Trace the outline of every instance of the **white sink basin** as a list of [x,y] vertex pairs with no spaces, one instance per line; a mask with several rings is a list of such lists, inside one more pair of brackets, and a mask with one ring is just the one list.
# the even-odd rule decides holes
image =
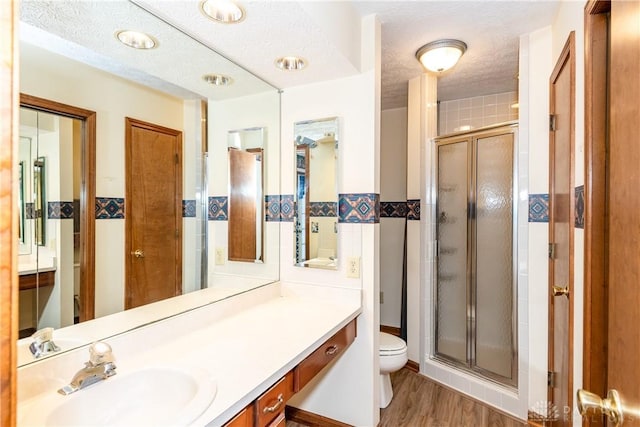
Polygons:
[[184,426],[190,424],[206,410],[214,399],[217,391],[215,383],[204,370],[188,369],[181,369],[170,367],[152,367],[125,374],[120,373],[67,396],[48,396],[46,404],[33,402],[33,406],[22,410],[26,413],[19,414],[19,426],[25,426]]

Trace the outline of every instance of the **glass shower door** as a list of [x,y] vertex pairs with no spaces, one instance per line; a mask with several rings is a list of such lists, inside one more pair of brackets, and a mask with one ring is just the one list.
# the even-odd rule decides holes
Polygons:
[[467,274],[468,226],[468,145],[468,141],[459,141],[437,146],[438,171],[437,180],[438,197],[437,208],[437,234],[438,246],[437,269],[437,299],[436,354],[459,361],[467,361],[467,297],[468,281]]

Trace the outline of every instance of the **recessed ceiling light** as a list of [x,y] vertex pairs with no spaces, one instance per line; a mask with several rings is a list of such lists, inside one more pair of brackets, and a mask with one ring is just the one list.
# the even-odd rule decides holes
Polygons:
[[124,30],[116,33],[116,37],[117,37],[119,41],[128,46],[137,49],[151,49],[157,46],[157,43],[155,39],[147,34],[141,32],[128,30]]
[[423,46],[416,52],[415,56],[424,67],[430,71],[438,73],[443,72],[454,66],[467,49],[467,45],[462,41],[451,39],[442,39],[431,42]]
[[300,57],[292,56],[279,57],[275,62],[276,67],[282,70],[290,71],[299,70],[303,69],[306,65],[306,61]]
[[237,23],[243,20],[245,13],[242,7],[230,0],[204,0],[201,4],[201,10],[206,16],[220,23]]
[[233,79],[230,77],[220,74],[207,74],[202,77],[207,83],[218,86],[222,86],[229,85],[233,83]]

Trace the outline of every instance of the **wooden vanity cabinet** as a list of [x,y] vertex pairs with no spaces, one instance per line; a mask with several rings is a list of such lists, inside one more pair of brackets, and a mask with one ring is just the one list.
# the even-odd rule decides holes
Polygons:
[[55,271],[48,271],[44,272],[22,275],[19,276],[19,291],[33,289],[37,287],[54,286],[55,282]]
[[344,351],[354,340],[356,336],[356,319],[354,319],[321,345],[312,353],[253,402],[244,409],[231,420],[224,425],[224,427],[286,427],[285,411],[286,403],[293,395],[301,389],[328,364]]

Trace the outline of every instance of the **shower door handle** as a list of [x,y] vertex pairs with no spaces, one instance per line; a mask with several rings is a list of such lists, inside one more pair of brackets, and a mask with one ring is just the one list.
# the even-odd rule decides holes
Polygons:
[[559,286],[553,285],[553,296],[563,296],[563,295],[569,298],[569,290],[567,286],[561,287],[563,286]]

